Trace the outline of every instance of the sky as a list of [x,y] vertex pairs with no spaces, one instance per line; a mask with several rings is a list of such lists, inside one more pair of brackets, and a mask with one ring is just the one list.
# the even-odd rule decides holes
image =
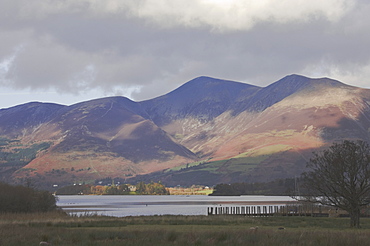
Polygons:
[[32,101],[51,102],[68,105],[91,99],[109,96],[125,96],[135,101],[150,99],[165,94],[194,78],[204,76],[237,81],[260,86],[266,86],[290,74],[298,74],[314,78],[327,77],[339,80],[347,84],[370,89],[370,1],[364,0],[167,0],[0,0],[0,109]]

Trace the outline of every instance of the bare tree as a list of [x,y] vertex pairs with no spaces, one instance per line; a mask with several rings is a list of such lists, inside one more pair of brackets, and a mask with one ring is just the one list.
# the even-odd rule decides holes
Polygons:
[[314,153],[314,157],[309,160],[307,167],[311,170],[303,174],[305,187],[310,192],[311,196],[304,197],[305,199],[312,202],[316,202],[342,209],[348,212],[350,217],[350,223],[351,227],[360,228],[360,210],[370,204],[370,148],[367,142],[361,141],[353,141],[345,140],[340,143],[335,143],[327,149],[319,153]]

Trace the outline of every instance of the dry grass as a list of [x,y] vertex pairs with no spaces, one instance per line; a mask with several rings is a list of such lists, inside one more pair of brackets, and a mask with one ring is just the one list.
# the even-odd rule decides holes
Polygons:
[[[367,245],[370,237],[370,219],[362,219],[363,229],[356,230],[348,228],[349,221],[345,218],[320,218],[298,217],[273,217],[257,218],[234,216],[156,216],[128,217],[120,218],[93,216],[75,217],[68,216],[62,213],[49,213],[45,214],[0,214],[0,245],[38,245],[40,241],[50,242],[54,245],[258,245],[313,245],[317,246],[324,245]],[[249,229],[258,226],[257,230]]]

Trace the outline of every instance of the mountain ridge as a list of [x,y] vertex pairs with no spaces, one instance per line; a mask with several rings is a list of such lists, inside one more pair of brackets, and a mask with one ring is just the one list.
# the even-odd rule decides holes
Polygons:
[[[347,85],[341,82],[327,78],[312,79],[304,76],[292,74],[285,77],[265,87],[260,87],[248,84],[203,76],[193,79],[167,94],[148,100],[136,102],[124,97],[106,97],[78,103],[69,106],[34,102],[0,110],[0,179],[16,183],[29,178],[49,186],[53,183],[62,185],[73,181],[90,182],[99,178],[116,177],[133,182],[142,179],[159,179],[171,185],[184,184],[198,184],[213,185],[220,182],[249,182],[264,181],[297,175],[305,169],[305,163],[309,158],[312,151],[317,151],[334,141],[345,139],[357,139],[370,140],[370,90]],[[19,155],[25,151],[34,151],[29,162],[24,162]]]

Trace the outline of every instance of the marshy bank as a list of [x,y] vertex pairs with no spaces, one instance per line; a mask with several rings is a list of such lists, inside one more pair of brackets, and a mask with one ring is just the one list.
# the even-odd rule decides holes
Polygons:
[[48,213],[26,214],[0,214],[0,245],[38,245],[42,241],[48,242],[54,245],[258,245],[367,245],[370,237],[370,219],[366,218],[362,219],[362,228],[357,230],[348,228],[348,219],[344,218],[285,217],[287,216],[264,217],[216,216],[156,216],[114,217],[96,216],[92,214],[80,217],[68,215],[62,212],[52,212]]

